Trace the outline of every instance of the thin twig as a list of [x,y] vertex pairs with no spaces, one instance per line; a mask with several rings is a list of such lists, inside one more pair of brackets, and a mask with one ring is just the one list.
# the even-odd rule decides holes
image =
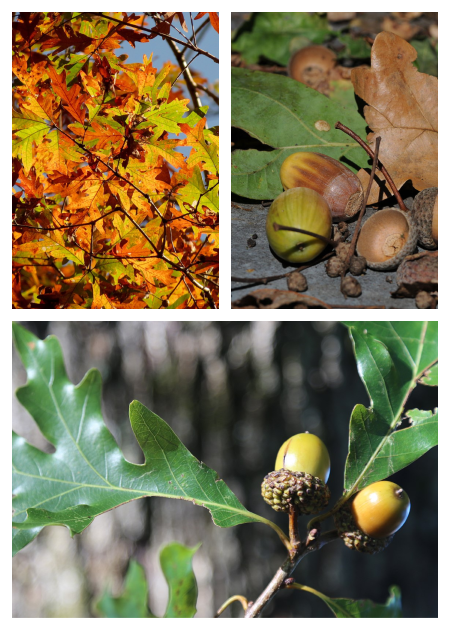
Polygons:
[[[358,142],[364,149],[373,160],[374,157],[374,153],[370,147],[354,132],[350,129],[338,121],[335,125],[335,128],[341,130],[348,135]],[[398,202],[400,207],[404,212],[408,212],[408,209],[405,205],[393,181],[386,168],[381,164],[379,164],[379,169],[383,174]]]
[[327,544],[339,538],[336,530],[331,530],[321,535],[318,539],[308,546],[302,545],[300,551],[296,554],[294,558],[287,557],[283,563],[279,568],[270,582],[253,604],[249,605],[245,614],[245,618],[252,618],[259,617],[263,610],[276,594],[284,585],[285,580],[290,577],[302,559],[308,554],[318,550]]
[[[302,271],[316,265],[320,262],[322,262],[335,255],[333,251],[328,253],[314,259],[314,261],[306,264],[286,273],[272,276],[262,277],[256,278],[231,276],[231,281],[242,283],[248,283],[250,287],[254,284],[266,284],[273,281],[287,277],[296,271]],[[238,287],[241,289],[244,287]]]
[[371,172],[369,182],[361,209],[360,208],[358,220],[356,224],[349,250],[346,257],[344,265],[344,275],[349,266],[351,258],[354,254],[362,220],[364,215],[374,178],[377,165],[380,144],[381,138],[377,136],[375,144],[375,150]]
[[153,35],[158,35],[166,39],[180,44],[212,59],[215,63],[219,63],[219,59],[207,51],[199,48],[191,43],[187,43],[171,35],[163,33],[159,33],[157,30],[149,29],[145,27],[125,22],[112,17],[103,13],[91,12],[88,14],[99,16],[107,20],[111,20],[129,28],[133,28],[137,30],[149,33]]

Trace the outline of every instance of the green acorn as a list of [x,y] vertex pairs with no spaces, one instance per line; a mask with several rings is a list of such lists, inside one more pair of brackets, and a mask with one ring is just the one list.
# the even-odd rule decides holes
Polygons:
[[295,506],[300,513],[309,514],[320,512],[328,503],[330,498],[330,492],[326,483],[330,470],[330,462],[328,452],[322,441],[315,436],[308,433],[303,433],[292,437],[284,443],[279,452],[276,461],[276,470],[266,475],[262,483],[261,492],[264,499],[275,511],[289,512],[291,507]]

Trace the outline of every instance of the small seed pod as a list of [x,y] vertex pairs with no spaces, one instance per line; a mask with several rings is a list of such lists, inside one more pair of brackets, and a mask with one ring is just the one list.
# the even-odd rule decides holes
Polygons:
[[361,229],[357,243],[357,249],[358,255],[365,257],[369,268],[383,271],[396,269],[405,257],[413,252],[416,248],[418,231],[413,220],[409,214],[393,208],[388,208],[377,212],[367,219]]
[[366,259],[361,256],[352,256],[350,260],[349,266],[349,270],[352,275],[360,275],[365,272],[367,265]]
[[358,281],[354,277],[350,276],[347,276],[342,279],[341,286],[341,290],[344,295],[348,297],[358,297],[361,295],[362,291],[361,287]]
[[310,188],[321,194],[329,206],[334,222],[339,222],[348,220],[358,212],[363,202],[363,191],[361,183],[357,176],[344,165],[333,158],[319,153],[297,152],[287,157],[281,166],[280,173],[281,182],[285,190],[300,187]]
[[337,257],[344,262],[346,261],[348,253],[349,253],[351,247],[351,243],[339,242],[335,249]]
[[289,290],[292,291],[303,292],[307,290],[308,286],[306,277],[299,271],[293,271],[287,278],[287,285]]
[[330,239],[332,226],[332,218],[327,202],[316,192],[308,188],[293,188],[284,192],[274,200],[267,215],[266,226],[266,232],[270,246],[277,255],[283,259],[293,263],[308,262],[321,253],[326,246],[328,242],[306,234],[281,229],[277,226],[284,226],[303,229],[322,236],[326,239]]
[[333,278],[340,276],[343,271],[345,266],[343,261],[339,258],[335,256],[335,257],[330,258],[327,262],[325,266],[328,276]]
[[419,242],[425,249],[437,249],[438,243],[438,188],[432,187],[419,192],[414,199],[413,210],[413,214],[415,222],[418,228],[419,235],[418,236]]

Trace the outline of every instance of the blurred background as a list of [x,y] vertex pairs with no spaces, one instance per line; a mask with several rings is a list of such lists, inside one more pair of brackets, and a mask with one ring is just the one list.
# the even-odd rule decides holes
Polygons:
[[[91,366],[99,369],[103,378],[103,412],[105,421],[129,461],[142,464],[143,458],[130,426],[127,406],[136,398],[164,419],[196,457],[218,472],[247,509],[274,520],[287,532],[287,517],[272,510],[260,497],[260,481],[273,469],[278,448],[291,435],[305,431],[317,434],[328,446],[332,464],[329,482],[333,504],[342,492],[350,413],[356,403],[369,404],[368,396],[359,377],[347,329],[337,322],[97,322],[24,322],[24,326],[41,338],[54,333],[62,346],[69,378],[77,384]],[[225,530],[214,525],[207,510],[187,502],[160,498],[150,498],[130,502],[95,519],[83,534],[72,539],[64,527],[48,527],[13,559],[13,617],[93,617],[93,603],[107,587],[116,595],[120,593],[130,557],[143,564],[149,584],[149,602],[154,615],[163,616],[169,593],[159,565],[159,550],[173,539],[189,546],[202,542],[193,562],[199,590],[197,617],[212,617],[222,603],[236,593],[253,600],[259,595],[286,556],[276,533],[262,524],[245,524]],[[407,490],[412,506],[409,518],[388,549],[379,555],[366,556],[347,549],[339,540],[306,557],[295,571],[296,580],[331,596],[386,602],[391,584],[401,587],[404,617],[437,617],[437,448],[413,464],[391,478]],[[265,611],[265,617],[333,617],[327,606],[310,593],[281,591]],[[40,449],[51,450],[29,415],[13,396],[13,429]],[[437,405],[437,389],[421,386],[415,389],[406,408],[431,409]],[[25,370],[13,350],[13,389],[27,382]],[[226,610],[223,617],[243,616],[237,602]],[[308,517],[299,521],[303,538]],[[332,529],[332,521],[325,522],[324,529]]]

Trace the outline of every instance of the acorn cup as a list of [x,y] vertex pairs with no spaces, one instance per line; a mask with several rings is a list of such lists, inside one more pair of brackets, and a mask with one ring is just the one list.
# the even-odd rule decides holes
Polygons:
[[330,491],[326,484],[330,470],[330,461],[328,452],[324,444],[318,437],[308,433],[304,433],[293,436],[283,444],[278,454],[275,466],[276,470],[266,475],[262,483],[261,492],[264,499],[275,511],[289,513],[293,506],[301,513],[310,514],[319,512],[328,504],[330,497]]
[[358,255],[364,257],[368,268],[385,271],[396,269],[405,257],[413,253],[417,246],[418,230],[411,215],[395,208],[387,208],[378,211],[366,220],[361,229],[356,246]]
[[418,229],[418,239],[421,246],[432,250],[437,249],[438,245],[438,187],[432,187],[423,190],[416,195],[413,206],[413,217]]

